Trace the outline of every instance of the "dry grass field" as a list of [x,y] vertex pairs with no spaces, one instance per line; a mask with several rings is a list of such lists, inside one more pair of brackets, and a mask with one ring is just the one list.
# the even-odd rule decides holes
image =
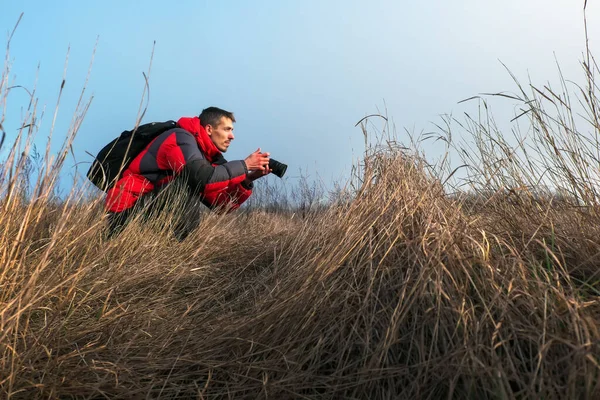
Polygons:
[[[481,99],[482,113],[460,123],[473,148],[462,152],[468,184],[461,190],[449,191],[446,179],[451,171],[428,164],[416,149],[401,149],[388,134],[367,150],[347,195],[325,205],[283,210],[253,206],[227,215],[205,213],[199,229],[181,243],[169,234],[170,212],[147,224],[132,223],[119,238],[104,239],[101,199],[85,196],[75,188],[68,196],[54,197],[57,177],[84,112],[75,116],[60,153],[42,155],[44,163],[40,171],[27,169],[36,116],[35,101],[28,108],[17,144],[4,141],[0,188],[0,397],[14,399],[188,398],[451,399],[600,399],[600,142],[600,104],[594,76],[599,70],[589,54],[581,87],[570,87],[563,79],[560,90],[520,86],[510,100],[522,103],[521,134],[499,131]],[[6,63],[0,83],[0,110],[7,100],[10,65]],[[440,133],[451,149],[450,131]],[[528,136],[527,144],[508,137]]]

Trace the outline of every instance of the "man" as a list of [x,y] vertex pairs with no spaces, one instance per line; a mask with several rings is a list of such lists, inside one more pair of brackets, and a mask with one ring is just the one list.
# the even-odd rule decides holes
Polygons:
[[[146,200],[160,192],[176,179],[188,187],[189,195],[198,199],[211,209],[218,208],[230,211],[237,209],[252,193],[253,181],[272,172],[268,166],[270,153],[263,153],[258,149],[243,160],[227,162],[223,156],[235,138],[233,124],[235,120],[233,113],[212,106],[203,110],[199,117],[178,119],[176,128],[166,131],[154,139],[140,154],[136,156],[113,187],[107,191],[106,208],[109,214],[109,235],[113,235],[121,231],[132,213],[133,208],[141,199]],[[183,240],[199,221],[191,224],[182,213],[175,235],[178,239]]]

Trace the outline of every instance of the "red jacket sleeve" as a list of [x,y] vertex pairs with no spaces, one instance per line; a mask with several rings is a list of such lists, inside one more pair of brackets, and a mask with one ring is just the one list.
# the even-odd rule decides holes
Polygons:
[[252,184],[247,181],[247,167],[243,160],[225,162],[219,165],[213,165],[204,157],[192,135],[183,130],[174,130],[173,139],[165,142],[158,153],[157,162],[163,168],[173,170],[177,173],[181,172],[189,187],[192,192],[201,196],[204,204],[211,208],[223,207],[229,210],[237,209],[252,194]]

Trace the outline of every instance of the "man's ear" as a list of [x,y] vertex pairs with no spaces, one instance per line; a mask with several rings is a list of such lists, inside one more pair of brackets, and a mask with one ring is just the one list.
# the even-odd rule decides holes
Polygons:
[[213,128],[212,125],[208,124],[205,126],[205,130],[209,136],[211,136]]

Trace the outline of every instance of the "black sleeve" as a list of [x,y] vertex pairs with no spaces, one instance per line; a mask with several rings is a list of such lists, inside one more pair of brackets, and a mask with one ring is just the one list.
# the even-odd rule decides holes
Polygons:
[[187,182],[188,186],[192,193],[197,194],[202,192],[207,185],[222,182],[224,183],[234,178],[247,173],[247,168],[244,160],[238,160],[227,162],[222,156],[215,160],[217,166],[213,166],[209,161],[205,159],[192,135],[185,131],[177,132],[177,143],[182,151],[186,163],[183,169],[182,173]]
[[181,174],[189,188],[190,192],[197,194],[201,193],[206,185],[211,179],[216,169],[205,159],[197,159],[191,161],[186,164]]
[[[196,159],[187,163],[183,169],[182,174],[190,190],[194,194],[198,194],[202,192],[208,184],[220,183],[225,184],[231,179],[242,174],[246,174],[246,167],[244,161],[232,161],[218,166],[214,166],[205,159]],[[246,189],[251,190],[253,186],[252,182],[246,178],[241,184]]]
[[246,178],[241,182],[241,185],[244,189],[249,190],[253,190],[254,183],[253,185],[253,183],[250,179]]

